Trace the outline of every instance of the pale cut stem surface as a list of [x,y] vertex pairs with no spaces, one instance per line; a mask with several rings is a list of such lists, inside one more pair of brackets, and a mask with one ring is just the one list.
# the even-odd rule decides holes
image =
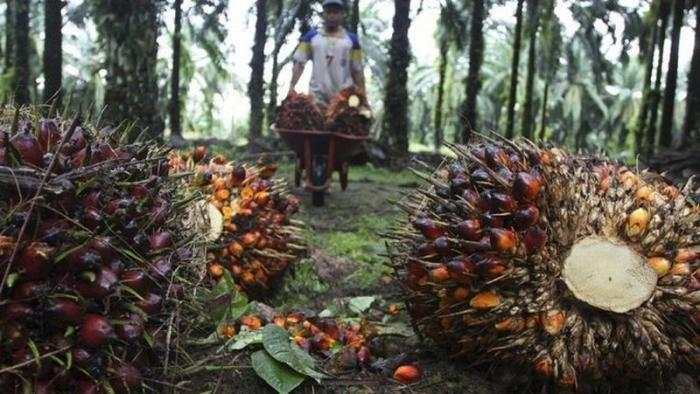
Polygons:
[[620,241],[591,236],[581,239],[575,243],[564,263],[562,277],[568,287],[577,299],[597,308],[618,313],[625,313],[640,306],[651,297],[656,286],[658,278],[654,270],[646,264],[645,259],[627,245]]

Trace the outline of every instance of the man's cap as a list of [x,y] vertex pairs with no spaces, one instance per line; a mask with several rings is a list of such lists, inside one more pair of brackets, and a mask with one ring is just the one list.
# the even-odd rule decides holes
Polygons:
[[344,9],[345,9],[345,4],[344,0],[324,0],[323,5],[324,8],[330,6],[338,6]]

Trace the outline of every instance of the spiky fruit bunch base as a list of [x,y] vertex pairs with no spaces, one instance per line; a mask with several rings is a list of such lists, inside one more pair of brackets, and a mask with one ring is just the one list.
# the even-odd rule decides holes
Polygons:
[[[194,187],[204,191],[208,198],[210,209],[206,210],[214,227],[220,226],[219,231],[213,231],[208,256],[208,274],[215,282],[222,277],[224,269],[230,271],[238,287],[251,297],[258,299],[270,296],[292,264],[298,260],[305,249],[298,234],[300,229],[292,224],[291,216],[299,210],[300,200],[289,194],[284,183],[273,178],[278,166],[272,163],[258,163],[254,165],[235,165],[218,156],[205,164],[195,164],[193,159],[189,165],[183,163],[182,157],[171,156],[171,164],[181,168],[193,167],[196,174],[192,181]],[[203,159],[193,153],[192,158]]]
[[97,392],[110,389],[117,392],[141,391],[144,378],[158,376],[166,347],[165,341],[172,300],[181,287],[173,282],[174,271],[181,269],[188,253],[182,246],[185,242],[173,219],[182,213],[175,207],[178,201],[176,185],[168,176],[166,153],[154,145],[140,143],[117,145],[120,133],[107,129],[101,133],[88,126],[59,119],[39,119],[38,114],[24,110],[20,113],[5,109],[0,115],[0,134],[6,133],[0,142],[3,159],[0,163],[0,330],[0,385],[4,392]]
[[400,204],[409,215],[409,222],[394,230],[391,251],[395,272],[406,291],[408,309],[418,330],[446,349],[451,356],[463,356],[473,361],[514,365],[528,374],[569,387],[600,380],[624,382],[632,379],[661,378],[678,369],[697,369],[700,365],[698,328],[700,323],[700,261],[698,252],[700,208],[656,174],[635,172],[601,158],[570,155],[558,149],[542,149],[526,141],[516,143],[488,141],[466,147],[452,146],[457,158],[434,173],[423,175],[430,187],[422,187]]

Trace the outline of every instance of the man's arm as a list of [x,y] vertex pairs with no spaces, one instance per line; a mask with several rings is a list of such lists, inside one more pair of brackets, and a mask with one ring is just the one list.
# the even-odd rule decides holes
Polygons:
[[295,91],[296,86],[302,75],[305,68],[305,63],[295,61],[293,64],[292,77],[292,78],[288,95]]

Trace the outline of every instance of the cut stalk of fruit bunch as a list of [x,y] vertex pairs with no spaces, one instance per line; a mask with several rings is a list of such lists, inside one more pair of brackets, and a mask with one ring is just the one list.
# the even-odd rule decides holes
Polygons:
[[[255,299],[269,296],[283,277],[290,265],[294,264],[304,250],[298,232],[299,228],[291,225],[290,218],[299,209],[299,199],[287,193],[286,185],[273,177],[277,167],[275,163],[260,161],[252,165],[238,165],[228,162],[223,157],[216,157],[206,162],[202,160],[196,165],[185,157],[173,154],[170,162],[180,165],[181,172],[192,171],[196,174],[190,187],[203,193],[209,198],[207,204],[193,205],[185,225],[194,226],[210,243],[208,273],[214,282],[223,276],[223,270],[228,270],[239,287]],[[180,164],[190,162],[190,167]]]
[[406,305],[416,328],[450,354],[468,358],[469,362],[516,365],[523,371],[530,369],[539,377],[567,387],[585,382],[604,385],[640,380],[662,381],[675,371],[698,369],[700,292],[700,208],[688,196],[690,183],[680,191],[657,175],[645,172],[640,173],[602,158],[570,154],[555,148],[543,149],[527,141],[509,142],[484,137],[483,142],[467,146],[451,146],[456,158],[431,174],[420,174],[429,183],[399,204],[410,215],[392,235],[390,249],[396,276],[406,290]]
[[[119,129],[108,135],[98,132],[92,125],[58,118],[42,119],[39,110],[25,108],[18,112],[7,107],[0,109],[0,130],[11,130],[14,123],[18,132],[0,137],[0,150],[6,154],[0,164],[0,302],[0,375],[4,391],[75,392],[76,387],[99,391],[107,388],[140,391],[143,379],[158,377],[167,347],[154,348],[145,332],[156,332],[169,318],[174,309],[169,289],[176,287],[174,272],[184,273],[189,265],[186,233],[170,218],[183,214],[182,204],[192,197],[179,191],[177,182],[168,176],[166,149],[149,142],[138,142],[117,146],[111,142],[119,139]],[[175,333],[170,343],[178,341]],[[18,174],[23,181],[15,182]]]

